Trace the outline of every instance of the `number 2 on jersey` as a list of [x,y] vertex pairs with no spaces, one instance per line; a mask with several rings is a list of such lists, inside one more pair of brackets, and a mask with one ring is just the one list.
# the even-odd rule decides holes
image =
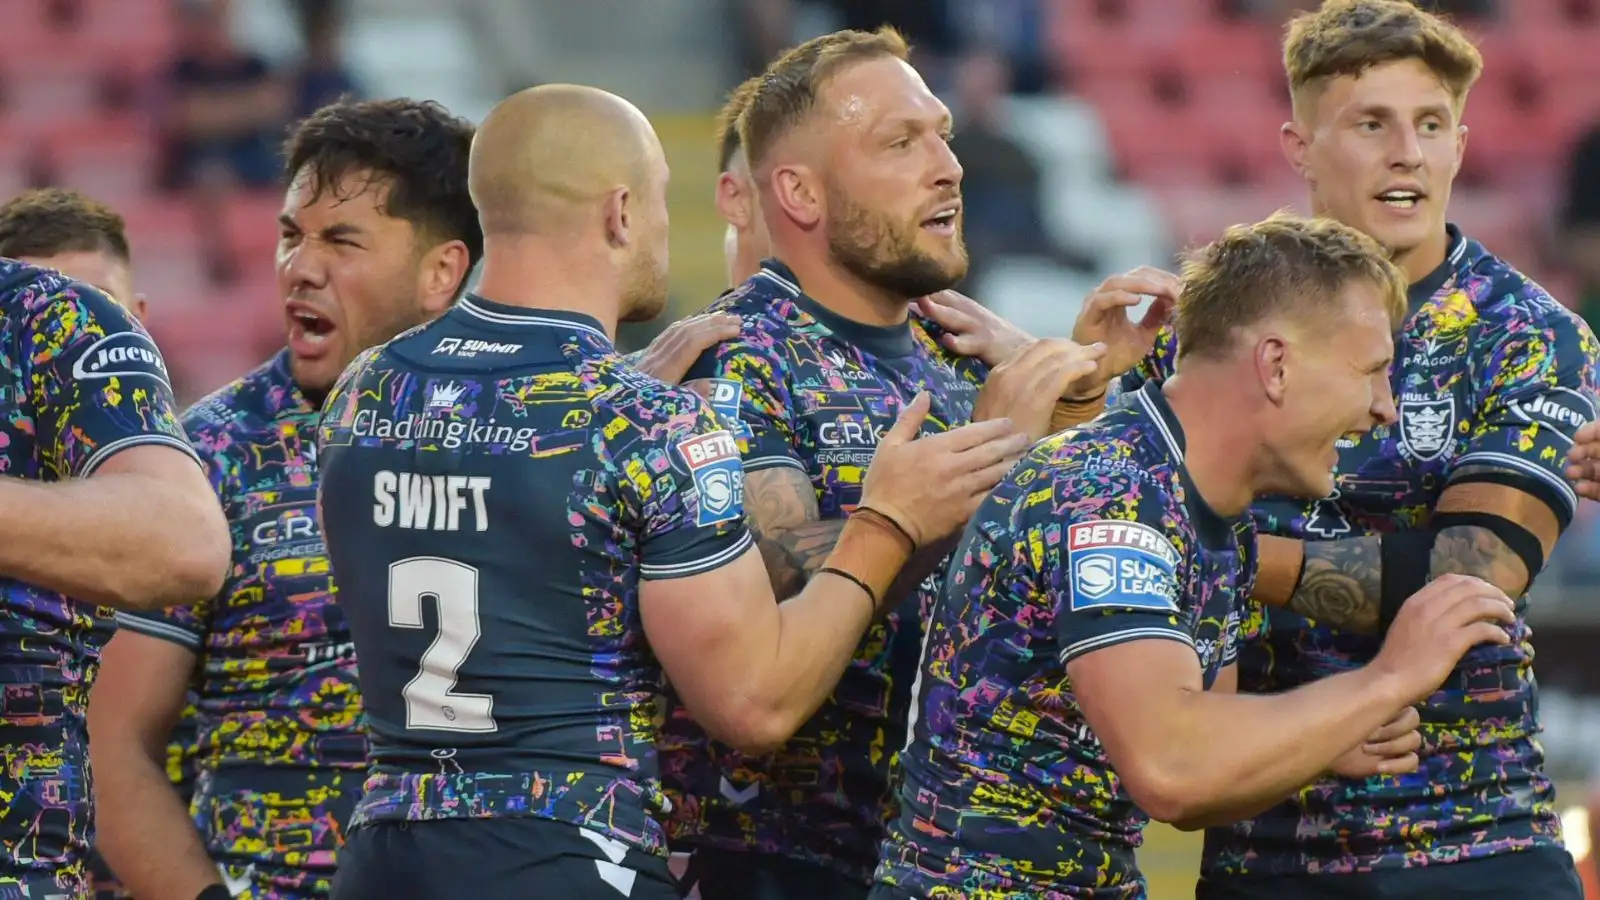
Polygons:
[[388,622],[393,628],[422,629],[424,601],[431,598],[437,610],[438,632],[422,656],[418,672],[403,689],[407,728],[479,733],[496,731],[497,725],[492,716],[493,699],[490,695],[457,693],[458,671],[481,635],[477,568],[437,557],[413,557],[390,564],[388,592]]

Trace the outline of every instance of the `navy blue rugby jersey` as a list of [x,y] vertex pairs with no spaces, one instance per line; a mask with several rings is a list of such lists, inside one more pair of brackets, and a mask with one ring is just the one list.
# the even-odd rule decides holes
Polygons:
[[909,745],[899,756],[904,778],[899,816],[890,827],[876,879],[918,897],[999,900],[1144,897],[1144,884],[1134,857],[1148,819],[1133,803],[1078,705],[1066,667],[1073,658],[1138,639],[1175,641],[1194,647],[1208,689],[1222,668],[1234,662],[1240,611],[1255,574],[1255,534],[1247,517],[1223,518],[1200,498],[1183,466],[1184,432],[1156,385],[1122,396],[1104,416],[1041,441],[985,501],[967,529],[927,628]]
[[[122,306],[101,291],[51,271],[0,258],[0,476],[51,482],[87,477],[115,453],[135,446],[163,445],[194,455],[180,423],[164,360],[145,330]],[[101,650],[114,632],[114,611],[15,580],[0,579],[0,741],[5,761],[0,768],[0,895],[12,884],[75,896],[90,890],[85,870],[93,829],[85,715],[90,689],[98,671]]]
[[743,473],[736,442],[699,395],[640,374],[626,365],[598,323],[584,315],[510,307],[469,295],[444,317],[364,354],[348,369],[329,400],[322,428],[322,514],[340,595],[355,641],[370,728],[372,771],[352,822],[531,815],[579,825],[638,849],[664,855],[666,841],[657,817],[668,808],[658,778],[656,744],[663,675],[645,640],[637,604],[639,580],[690,576],[727,564],[751,548],[742,512]]
[[[1441,267],[1411,287],[1411,313],[1397,336],[1391,382],[1399,412],[1398,424],[1340,444],[1335,493],[1314,503],[1274,497],[1257,504],[1253,514],[1262,532],[1317,542],[1425,527],[1435,504],[1457,470],[1483,466],[1526,477],[1550,503],[1563,525],[1572,519],[1578,499],[1562,472],[1575,430],[1595,417],[1597,342],[1590,328],[1532,281],[1451,226],[1451,250]],[[1519,616],[1510,646],[1478,646],[1467,654],[1449,680],[1421,706],[1425,745],[1419,772],[1356,782],[1329,777],[1255,819],[1208,832],[1202,870],[1208,875],[1334,873],[1412,868],[1492,856],[1561,842],[1559,818],[1538,742],[1537,691],[1526,624]],[[1275,693],[1366,664],[1381,647],[1381,638],[1331,629],[1286,610],[1250,605],[1242,626],[1240,690]],[[1143,364],[1123,379],[1123,389],[1171,375],[1176,339],[1169,329]]]
[[[810,480],[822,519],[844,519],[860,500],[862,482],[878,440],[917,392],[928,391],[933,401],[922,431],[927,435],[967,424],[987,369],[981,362],[951,353],[938,343],[938,327],[915,316],[900,327],[874,327],[844,319],[805,295],[790,269],[770,259],[756,276],[709,308],[742,316],[741,335],[709,350],[690,371],[689,379],[703,379],[712,405],[738,438],[748,472],[787,466]],[[673,709],[663,745],[664,778],[678,808],[672,820],[673,837],[684,844],[788,856],[827,866],[864,883],[870,879],[883,826],[895,810],[889,775],[894,751],[902,745],[922,620],[933,603],[943,566],[896,608],[870,627],[832,696],[779,752],[752,758],[707,738],[681,707]]]

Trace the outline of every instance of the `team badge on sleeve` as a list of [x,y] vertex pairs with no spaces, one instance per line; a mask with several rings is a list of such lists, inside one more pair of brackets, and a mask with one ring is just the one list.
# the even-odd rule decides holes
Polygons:
[[1071,579],[1070,609],[1074,611],[1109,608],[1173,612],[1177,610],[1176,573],[1179,555],[1170,540],[1149,526],[1132,521],[1100,520],[1072,524],[1068,530],[1068,556]]
[[743,514],[743,472],[738,444],[727,430],[720,430],[689,438],[676,445],[692,477],[698,498],[697,526],[706,527],[737,519]]

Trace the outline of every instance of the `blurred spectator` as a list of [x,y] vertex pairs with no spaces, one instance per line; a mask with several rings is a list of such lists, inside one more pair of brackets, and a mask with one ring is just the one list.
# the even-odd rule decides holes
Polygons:
[[170,188],[189,187],[218,168],[248,186],[270,186],[278,181],[277,145],[290,114],[290,93],[263,58],[236,45],[230,32],[229,0],[182,0],[180,7],[180,52],[166,78],[170,94],[163,125],[167,153],[163,183]]
[[1032,256],[1046,258],[1074,269],[1092,271],[1096,263],[1084,254],[1058,247],[1049,236],[1040,206],[1041,172],[1037,160],[1005,131],[1004,110],[1009,87],[1007,62],[993,51],[978,51],[963,57],[955,67],[955,100],[956,129],[951,145],[965,172],[962,187],[965,237],[972,263],[966,284],[978,284],[983,268],[1002,256]]
[[960,37],[962,48],[991,47],[1003,58],[1010,71],[1010,90],[1012,94],[1034,95],[1046,92],[1050,86],[1051,66],[1044,37],[1047,32],[1042,0],[965,0],[952,6],[953,26]]
[[739,4],[745,31],[738,48],[739,80],[762,71],[768,62],[782,51],[812,37],[841,28],[871,31],[885,24],[895,26],[913,47],[917,67],[931,84],[940,82],[945,64],[958,49],[957,31],[950,13],[952,0],[733,0]]
[[306,55],[294,79],[293,118],[300,119],[348,94],[351,99],[358,99],[361,92],[354,78],[343,62],[342,39],[343,35],[342,4],[336,0],[297,0],[296,4]]
[[1577,312],[1595,328],[1600,328],[1600,123],[1597,123],[1576,145],[1568,161],[1566,193],[1561,216],[1561,248],[1568,266],[1577,280],[1577,293],[1571,300]]

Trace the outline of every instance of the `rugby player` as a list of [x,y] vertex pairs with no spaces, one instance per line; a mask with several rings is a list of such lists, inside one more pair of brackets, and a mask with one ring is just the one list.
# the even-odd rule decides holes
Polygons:
[[[142,324],[147,322],[148,303],[144,295],[133,291],[131,271],[131,249],[123,218],[112,209],[76,191],[60,188],[43,188],[25,192],[0,206],[0,256],[55,270],[98,289],[128,308]],[[165,752],[166,773],[186,804],[193,790],[193,703],[186,705]],[[125,894],[98,853],[91,855],[90,867],[95,883],[95,896],[105,900]]]
[[761,83],[759,76],[745,80],[730,93],[716,120],[717,145],[716,150],[719,163],[716,204],[719,213],[727,223],[724,246],[730,289],[743,284],[760,270],[762,260],[770,255],[771,245],[757,190],[740,134],[740,120]]
[[[1398,401],[1398,423],[1341,443],[1334,492],[1312,503],[1277,499],[1257,504],[1261,566],[1239,656],[1240,690],[1281,693],[1372,660],[1403,602],[1432,579],[1451,572],[1478,576],[1513,597],[1523,597],[1574,513],[1578,496],[1564,476],[1579,428],[1595,419],[1597,343],[1589,327],[1533,282],[1446,221],[1450,190],[1466,148],[1465,101],[1483,66],[1479,51],[1451,24],[1400,0],[1332,0],[1291,22],[1283,50],[1295,117],[1282,128],[1283,151],[1310,188],[1312,210],[1363,230],[1388,248],[1410,282],[1408,315],[1396,338],[1391,384]],[[1539,724],[1527,629],[1520,616],[1510,645],[1476,648],[1420,710],[1425,744],[1418,774],[1360,780],[1326,778],[1251,820],[1208,832],[1198,896],[1210,900],[1276,897],[1523,898],[1574,900],[1580,895],[1536,737]],[[1122,361],[1148,350],[1098,327],[1123,315],[1118,298],[1090,297],[1074,335],[1110,343],[1107,358]],[[1123,391],[1170,376],[1181,340],[1168,329],[1141,364],[1120,381]]]
[[969,526],[927,629],[910,743],[902,755],[902,810],[887,839],[874,899],[970,896],[1137,898],[1145,893],[1134,855],[1147,816],[1186,827],[1228,821],[1267,807],[1345,758],[1352,775],[1415,767],[1415,755],[1367,764],[1362,739],[1434,690],[1470,646],[1508,644],[1512,602],[1478,578],[1445,577],[1424,588],[1407,604],[1372,665],[1270,698],[1232,692],[1240,602],[1251,586],[1257,552],[1247,506],[1260,494],[1321,497],[1331,488],[1335,440],[1396,421],[1386,373],[1393,354],[1392,329],[1405,314],[1404,278],[1373,240],[1336,222],[1279,216],[1253,226],[1237,226],[1186,261],[1176,327],[1182,338],[1181,374],[1129,393],[1095,423],[1048,438],[992,493]]
[[[99,846],[136,897],[326,898],[343,834],[364,777],[367,748],[349,628],[338,606],[315,510],[317,478],[316,425],[326,392],[355,354],[441,313],[453,302],[481,252],[482,239],[465,181],[473,127],[432,102],[388,101],[331,104],[297,125],[285,146],[286,182],[276,268],[288,339],[286,348],[261,366],[197,403],[183,418],[233,530],[233,559],[224,588],[191,608],[123,615],[90,707],[100,815]],[[192,809],[162,775],[161,753],[191,684],[198,696],[199,785]]]
[[[883,436],[918,391],[932,395],[927,434],[1005,414],[1036,439],[1048,431],[1058,397],[1094,366],[1095,352],[1065,341],[1030,342],[990,376],[999,359],[962,357],[940,345],[941,330],[913,312],[913,300],[953,287],[966,270],[960,234],[960,167],[947,145],[951,116],[907,62],[908,48],[896,32],[839,32],[799,45],[769,65],[739,117],[740,144],[755,185],[753,206],[764,218],[773,255],[755,276],[710,308],[739,314],[744,324],[739,338],[718,345],[690,370],[688,383],[705,393],[742,443],[751,522],[777,598],[793,597],[814,580],[862,496],[862,473],[883,449]],[[921,624],[951,542],[926,546],[889,594],[894,610],[870,630],[828,702],[775,754],[754,756],[705,738],[688,709],[675,709],[663,741],[663,772],[678,809],[672,819],[674,848],[694,848],[687,878],[706,900],[796,897],[841,900],[867,894],[884,822],[894,808],[887,776],[893,749],[901,744]]]
[[[0,430],[0,503],[0,656],[5,704],[0,713],[0,743],[8,748],[0,792],[0,894],[85,897],[93,887],[87,869],[93,820],[86,717],[88,690],[97,678],[101,649],[114,631],[113,610],[146,610],[183,602],[217,589],[225,572],[228,542],[225,522],[180,426],[162,354],[128,311],[104,290],[14,258],[0,261],[0,329],[4,329],[6,412]],[[19,198],[0,215],[0,232],[6,251],[82,273],[129,300],[126,241],[114,214],[81,198],[53,193]]]
[[776,747],[823,701],[871,620],[885,611],[893,577],[919,547],[947,539],[1026,446],[1026,437],[1004,419],[914,440],[929,403],[919,397],[886,433],[863,498],[822,575],[799,597],[777,606],[743,517],[743,475],[735,440],[700,397],[637,372],[616,356],[608,336],[621,320],[650,318],[665,306],[668,169],[655,131],[631,103],[596,89],[549,84],[513,95],[486,117],[473,144],[469,180],[486,239],[481,284],[444,316],[357,358],[333,392],[322,428],[321,509],[328,545],[355,640],[370,726],[372,771],[354,817],[333,893],[339,899],[526,897],[531,885],[576,896],[677,897],[668,869],[654,744],[662,675],[711,733],[753,753]]

